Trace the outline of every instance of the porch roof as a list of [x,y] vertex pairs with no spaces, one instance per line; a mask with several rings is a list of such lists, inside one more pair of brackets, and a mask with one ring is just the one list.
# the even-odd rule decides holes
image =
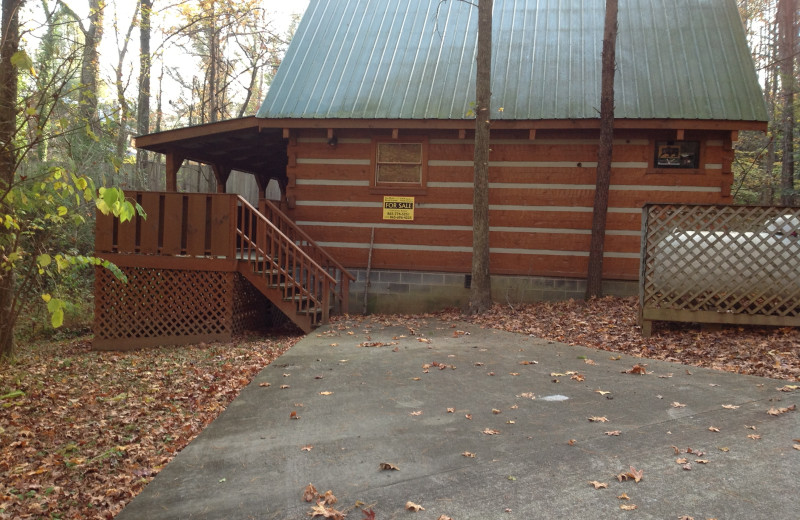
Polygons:
[[283,166],[285,162],[285,144],[282,138],[281,128],[277,128],[265,121],[250,116],[241,118],[164,131],[137,137],[133,143],[136,148],[164,154],[170,153],[178,156],[182,159],[227,167],[234,170],[256,174],[268,173],[277,164]]

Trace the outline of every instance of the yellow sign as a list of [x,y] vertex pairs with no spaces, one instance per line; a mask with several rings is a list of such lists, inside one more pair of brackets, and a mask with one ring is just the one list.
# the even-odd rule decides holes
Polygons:
[[383,207],[383,220],[393,220],[414,221],[414,197],[384,196]]

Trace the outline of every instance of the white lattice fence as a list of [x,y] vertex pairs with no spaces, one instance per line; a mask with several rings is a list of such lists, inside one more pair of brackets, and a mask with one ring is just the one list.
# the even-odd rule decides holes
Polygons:
[[640,297],[643,334],[649,335],[652,320],[800,326],[800,208],[748,206],[716,206],[649,204],[643,209],[642,258],[640,280]]

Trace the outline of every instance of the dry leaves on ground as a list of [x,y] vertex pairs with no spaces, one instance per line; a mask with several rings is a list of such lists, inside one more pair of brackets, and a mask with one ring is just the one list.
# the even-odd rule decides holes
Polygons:
[[482,315],[466,316],[455,310],[439,314],[440,318],[466,320],[487,327],[528,334],[545,339],[632,355],[637,357],[659,359],[738,373],[796,381],[800,381],[800,328],[784,327],[727,326],[716,332],[701,331],[697,324],[682,324],[654,322],[652,338],[643,338],[638,327],[638,301],[636,297],[606,297],[587,301],[545,302],[510,306],[498,304]]
[[[59,344],[19,345],[17,363],[3,366],[0,372],[0,396],[14,391],[16,397],[4,399],[0,422],[0,442],[4,448],[0,454],[0,518],[109,518],[118,512],[182,449],[234,399],[256,374],[298,340],[299,334],[262,339],[243,338],[235,343],[147,349],[133,352],[92,352],[86,339]],[[268,385],[259,384],[259,392],[270,392]]]

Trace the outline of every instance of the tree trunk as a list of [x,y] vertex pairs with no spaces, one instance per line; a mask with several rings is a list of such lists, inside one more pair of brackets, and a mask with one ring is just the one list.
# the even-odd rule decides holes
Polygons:
[[[151,66],[150,45],[152,0],[140,0],[140,71],[138,83],[139,90],[137,104],[137,135],[145,135],[149,133],[150,119],[150,90]],[[149,185],[148,180],[148,156],[146,150],[137,150],[136,169],[136,186],[140,189],[147,189]]]
[[[2,0],[2,38],[0,42],[0,195],[0,214],[10,214],[6,195],[13,183],[18,160],[18,154],[14,147],[17,116],[18,79],[18,70],[12,63],[12,58],[18,51],[20,38],[19,27],[19,12],[25,0]],[[5,262],[0,261],[4,269],[0,269],[0,359],[7,358],[13,355],[13,337],[17,314],[12,307],[14,300],[14,271],[6,268]],[[12,252],[13,238],[5,226],[0,226],[0,257],[4,257]]]
[[79,104],[82,112],[91,129],[96,135],[100,136],[100,128],[98,114],[99,54],[99,47],[103,34],[103,28],[105,4],[105,0],[89,0],[89,26],[83,33],[85,38],[81,72],[81,84]]
[[794,197],[794,112],[795,77],[794,72],[795,23],[794,25],[796,0],[778,0],[777,20],[779,40],[778,44],[779,52],[781,92],[782,111],[781,116],[782,144],[782,155],[780,180],[781,192],[780,203],[786,206],[792,205]]
[[[123,71],[125,58],[127,55],[128,47],[133,29],[135,26],[139,8],[137,4],[124,40],[123,45],[118,54],[118,60],[115,72],[115,79],[118,104],[119,102],[118,132],[116,144],[116,157],[119,162],[118,168],[122,170],[128,147],[128,125],[131,115],[131,108],[125,93],[125,86],[123,82]],[[131,185],[135,185],[132,181]]]
[[602,296],[602,275],[605,233],[611,171],[611,165],[613,146],[615,53],[617,30],[617,20],[618,4],[617,0],[606,0],[605,24],[602,57],[602,69],[600,138],[598,157],[589,262],[585,298]]
[[472,280],[469,310],[472,314],[484,312],[491,307],[490,251],[489,236],[489,188],[488,184],[489,168],[490,112],[491,90],[492,16],[493,0],[480,0],[478,6],[478,34],[476,92],[476,116],[474,158],[473,240],[472,273]]

